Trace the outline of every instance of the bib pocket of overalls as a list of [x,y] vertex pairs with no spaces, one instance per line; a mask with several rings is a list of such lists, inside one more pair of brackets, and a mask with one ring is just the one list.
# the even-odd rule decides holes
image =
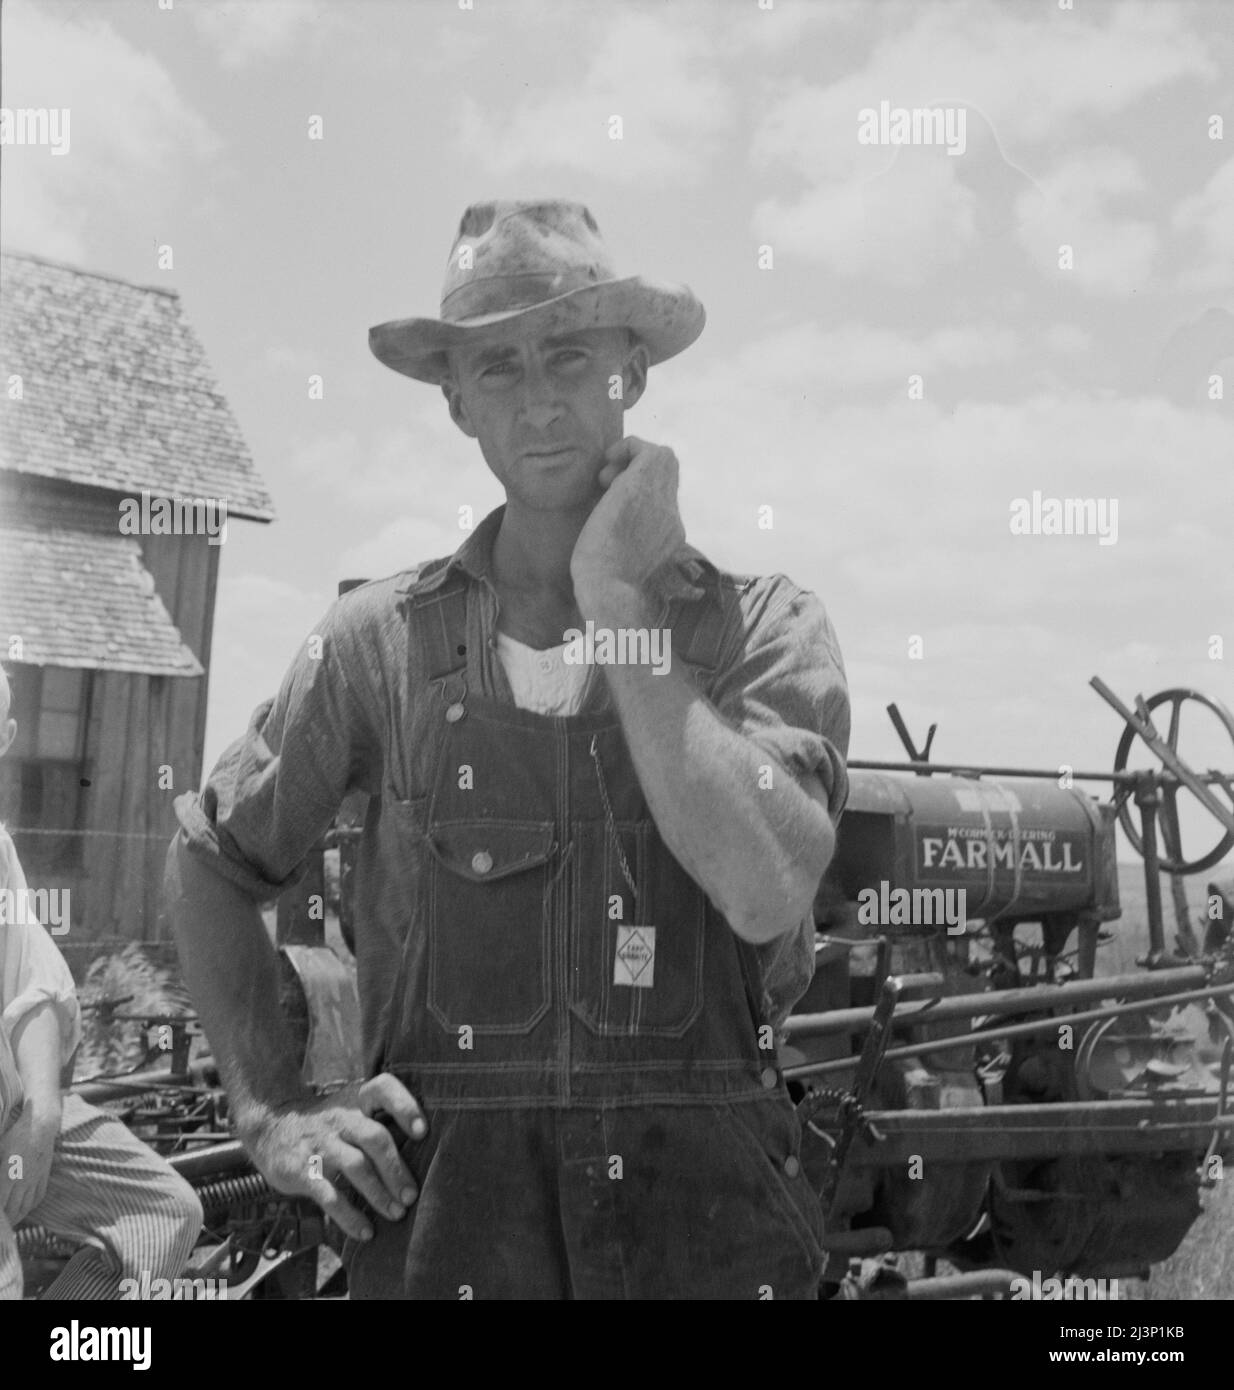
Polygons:
[[[667,849],[650,820],[620,822],[577,822],[573,888],[578,918],[572,949],[571,1009],[594,1035],[609,1037],[683,1037],[702,1014],[706,901],[701,891]],[[629,870],[638,891],[633,893],[624,873]]]
[[551,862],[555,848],[553,823],[490,819],[430,824],[428,1012],[450,1034],[469,1027],[476,1034],[527,1034],[547,1014],[551,1003],[551,965],[549,899],[553,874]]

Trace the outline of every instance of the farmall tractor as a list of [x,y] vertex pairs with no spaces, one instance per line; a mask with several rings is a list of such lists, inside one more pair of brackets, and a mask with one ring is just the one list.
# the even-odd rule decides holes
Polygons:
[[[783,1064],[805,1127],[804,1160],[828,1211],[828,1291],[842,1296],[932,1298],[1040,1290],[1044,1281],[1142,1276],[1174,1252],[1201,1209],[1199,1192],[1219,1179],[1234,1123],[1230,1079],[1234,1031],[1234,885],[1210,884],[1208,921],[1200,940],[1184,917],[1172,952],[1164,940],[1160,874],[1197,874],[1217,864],[1234,845],[1234,794],[1228,774],[1194,771],[1178,753],[1184,723],[1215,719],[1233,741],[1234,720],[1224,706],[1190,689],[1167,689],[1129,709],[1096,677],[1091,684],[1125,720],[1111,773],[937,765],[916,750],[894,706],[888,709],[910,756],[905,764],[851,762],[851,790],[834,857],[816,900],[817,962],[814,984],[787,1022]],[[1150,944],[1132,973],[1103,972],[1102,947],[1114,944],[1120,910],[1115,845],[1117,821],[1143,859]],[[1219,822],[1220,838],[1207,852],[1188,860],[1181,845],[1180,798],[1192,797]],[[906,1279],[886,1252],[923,1253],[921,1277]],[[1098,802],[1075,783],[1111,782],[1113,798]],[[957,1273],[934,1274],[940,1258]]]
[[[1165,947],[1160,878],[1209,870],[1234,847],[1234,776],[1191,768],[1179,752],[1182,725],[1207,718],[1234,744],[1234,716],[1195,690],[1168,689],[1129,709],[1096,677],[1091,683],[1125,721],[1112,771],[1092,773],[933,764],[914,747],[894,705],[889,710],[910,756],[905,763],[850,762],[851,789],[834,859],[816,897],[816,978],[784,1028],[779,1057],[804,1126],[804,1165],[828,1212],[823,1297],[943,1298],[1037,1294],[1047,1280],[1136,1277],[1171,1255],[1201,1210],[1200,1193],[1217,1182],[1234,1125],[1231,1066],[1234,1049],[1234,880],[1211,883],[1202,937],[1182,918],[1173,951]],[[343,1293],[346,1282],[318,1208],[272,1192],[230,1133],[226,1098],[191,1013],[129,1014],[120,996],[95,1006],[149,1030],[149,1049],[138,1068],[80,1085],[89,1100],[113,1107],[195,1185],[207,1224],[186,1277],[225,1281],[229,1298],[319,1298]],[[363,806],[346,806],[306,879],[277,909],[283,1004],[302,1049],[305,1079],[324,1090],[361,1074],[354,968],[326,944],[321,908],[337,861],[341,936],[351,940],[352,877]],[[1150,943],[1135,971],[1103,969],[1120,918],[1115,822],[1143,857]],[[69,1252],[35,1225],[17,1232],[32,1296]],[[1204,854],[1185,857],[1179,803],[1190,796],[1218,822],[1219,841]],[[1112,798],[1100,802],[1074,784],[1111,783]]]

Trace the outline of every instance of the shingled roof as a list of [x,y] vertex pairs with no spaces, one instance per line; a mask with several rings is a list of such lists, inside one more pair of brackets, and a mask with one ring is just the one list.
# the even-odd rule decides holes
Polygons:
[[0,377],[22,376],[22,400],[4,400],[0,415],[0,468],[135,494],[145,487],[158,496],[222,498],[230,515],[268,522],[274,515],[272,502],[175,292],[143,286],[25,255],[0,255]]
[[203,669],[183,640],[156,591],[151,574],[143,567],[138,541],[117,533],[70,524],[45,510],[7,515],[0,522],[0,630],[7,646],[13,636],[21,638],[21,663],[139,672],[170,676],[199,676]]

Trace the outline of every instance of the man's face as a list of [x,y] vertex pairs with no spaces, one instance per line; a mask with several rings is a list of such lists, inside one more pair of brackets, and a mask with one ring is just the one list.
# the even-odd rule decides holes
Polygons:
[[[476,343],[451,353],[452,378],[442,384],[454,420],[464,432],[478,441],[487,464],[506,490],[509,500],[531,510],[574,511],[593,505],[602,492],[595,481],[606,449],[623,437],[622,413],[639,399],[646,384],[647,350],[642,344],[632,344],[625,328],[603,328]],[[613,387],[614,377],[621,381],[620,394]]]

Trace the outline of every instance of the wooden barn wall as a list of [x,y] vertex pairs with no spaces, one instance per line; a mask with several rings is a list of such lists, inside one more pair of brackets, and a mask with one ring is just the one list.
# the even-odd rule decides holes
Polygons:
[[[88,804],[89,828],[100,833],[87,837],[84,882],[88,934],[152,942],[170,939],[160,902],[165,851],[175,831],[174,798],[200,785],[208,678],[158,677],[101,671],[97,673],[87,755],[92,765],[92,795]],[[187,646],[208,667],[220,547],[208,546],[205,537],[143,537],[143,560]]]
[[87,829],[84,885],[89,935],[152,941],[158,938],[159,888],[162,860],[173,831],[174,819],[171,803],[176,791],[159,790],[159,767],[162,763],[169,678],[106,672],[96,677],[95,698],[99,714],[97,743],[87,750],[91,765],[92,791]]
[[196,787],[199,783],[203,753],[212,635],[221,546],[210,546],[205,536],[151,536],[142,538],[143,562],[154,579],[157,591],[184,641],[206,671],[204,679],[174,681],[169,714],[170,747],[178,788]]

